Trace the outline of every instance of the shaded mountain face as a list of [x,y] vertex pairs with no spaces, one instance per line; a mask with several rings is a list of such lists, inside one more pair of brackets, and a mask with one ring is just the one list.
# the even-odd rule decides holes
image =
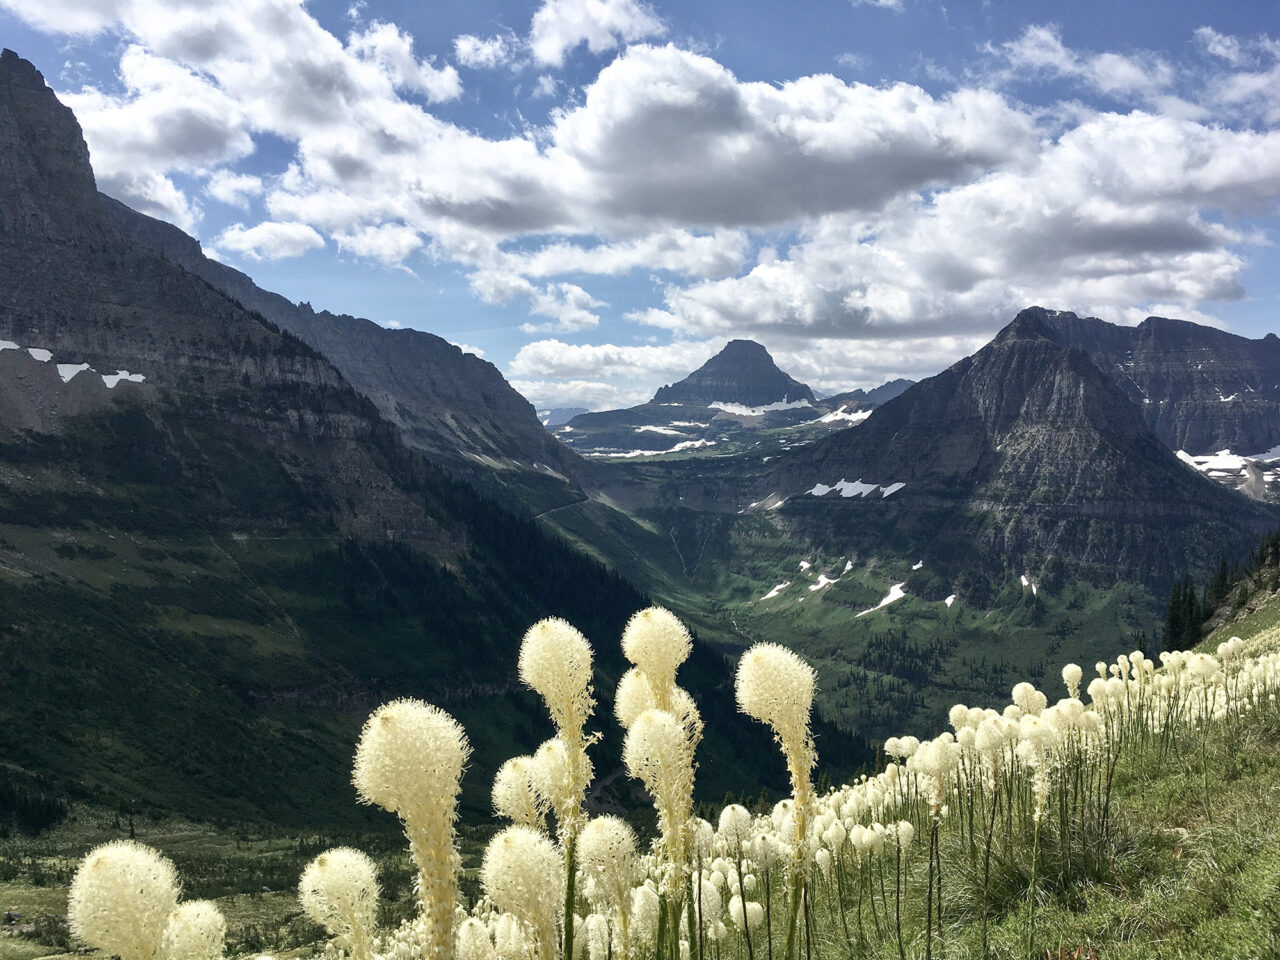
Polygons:
[[1123,327],[1065,312],[1044,311],[1045,334],[1062,345],[1083,350],[1129,399],[1139,405],[1144,419],[1166,446],[1197,455],[1228,449],[1246,456],[1260,455],[1280,445],[1280,339],[1274,334],[1255,340],[1181,320],[1149,317],[1136,327]]
[[810,388],[781,371],[763,346],[750,340],[733,340],[695,372],[679,382],[661,388],[654,394],[653,403],[675,403],[707,406],[717,402],[752,407],[761,407],[776,403],[814,402],[815,398]]
[[861,426],[778,457],[766,480],[775,496],[788,499],[790,519],[821,539],[849,538],[866,550],[874,545],[963,564],[974,559],[996,565],[1055,557],[1105,576],[1161,586],[1236,545],[1246,550],[1261,530],[1275,523],[1275,514],[1201,477],[1178,460],[1147,426],[1139,409],[1084,353],[1055,340],[1054,316],[1036,307],[1022,313],[985,348],[877,408]]
[[[31,65],[6,50],[0,63],[0,450],[0,660],[0,727],[6,731],[5,762],[61,782],[76,780],[100,799],[128,797],[195,814],[321,824],[360,816],[348,781],[351,749],[367,711],[384,700],[409,694],[438,702],[464,722],[476,751],[463,796],[473,815],[486,813],[492,772],[499,763],[552,734],[543,709],[515,680],[521,633],[536,619],[555,614],[576,623],[596,643],[601,716],[607,717],[613,684],[624,667],[617,641],[627,616],[647,601],[627,583],[526,520],[507,513],[405,446],[400,431],[319,352],[117,229],[99,197],[78,125]],[[768,750],[768,735],[734,713],[725,662],[700,644],[685,677],[710,702],[705,789],[721,794],[750,751]],[[606,738],[595,757],[598,770],[616,770],[622,742],[617,730],[604,723]]]
[[399,428],[407,444],[491,495],[538,512],[584,498],[579,480],[594,469],[546,433],[531,404],[512,388],[493,365],[428,332],[386,329],[366,319],[315,310],[259,288],[243,273],[205,257],[198,242],[174,226],[139,213],[104,195],[100,201],[107,220],[120,234],[191,273],[324,354],[356,390],[373,402],[385,419]]

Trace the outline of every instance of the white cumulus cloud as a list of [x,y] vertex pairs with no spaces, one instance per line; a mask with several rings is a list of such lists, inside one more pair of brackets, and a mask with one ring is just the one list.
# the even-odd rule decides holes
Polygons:
[[323,247],[326,243],[319,233],[307,225],[298,223],[265,222],[248,228],[239,223],[234,224],[217,237],[215,245],[222,250],[240,253],[253,260],[275,260],[299,256],[310,250]]
[[533,16],[528,43],[535,61],[544,65],[559,67],[563,65],[566,54],[584,42],[592,54],[601,54],[614,49],[619,45],[666,34],[666,26],[652,9],[637,0],[545,0]]
[[514,44],[507,36],[497,35],[484,39],[468,34],[455,37],[454,44],[455,57],[462,66],[477,69],[493,69],[508,62],[514,53]]

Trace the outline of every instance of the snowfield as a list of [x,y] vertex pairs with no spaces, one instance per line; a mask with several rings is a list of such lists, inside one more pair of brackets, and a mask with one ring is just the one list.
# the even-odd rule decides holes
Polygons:
[[733,415],[754,417],[763,416],[766,412],[801,408],[813,406],[807,399],[800,401],[780,401],[757,407],[748,407],[740,404],[716,401],[708,404],[708,408],[717,409]]
[[852,482],[842,479],[832,486],[818,483],[804,493],[812,496],[823,497],[833,491],[838,492],[840,496],[845,498],[858,497],[866,498],[876,491],[881,491],[881,499],[886,498],[903,488],[906,484],[899,482],[884,486],[872,483],[865,483],[860,478]]
[[893,585],[890,589],[887,595],[875,606],[862,611],[854,617],[859,618],[875,611],[883,608],[901,599],[906,596],[905,589],[905,582]]

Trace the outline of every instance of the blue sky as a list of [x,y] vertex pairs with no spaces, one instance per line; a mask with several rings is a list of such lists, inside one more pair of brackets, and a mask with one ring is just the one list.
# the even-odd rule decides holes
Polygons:
[[1134,324],[1151,313],[1212,323],[1252,337],[1276,329],[1280,297],[1280,11],[1271,3],[858,0],[650,3],[639,0],[533,0],[529,3],[241,0],[0,0],[0,41],[34,62],[83,123],[101,189],[198,237],[209,252],[292,299],[394,325],[427,329],[483,354],[538,406],[614,407],[637,402],[694,368],[735,335],[761,340],[790,373],[826,392],[934,373],[980,346],[1021,307],[1035,303]]

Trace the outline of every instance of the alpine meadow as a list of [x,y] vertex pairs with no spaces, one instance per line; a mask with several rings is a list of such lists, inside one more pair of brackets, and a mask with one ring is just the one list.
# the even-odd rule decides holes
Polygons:
[[1280,23],[1258,2],[852,0],[675,4],[662,0],[0,0],[0,960],[1118,960],[1280,957],[1280,245]]

